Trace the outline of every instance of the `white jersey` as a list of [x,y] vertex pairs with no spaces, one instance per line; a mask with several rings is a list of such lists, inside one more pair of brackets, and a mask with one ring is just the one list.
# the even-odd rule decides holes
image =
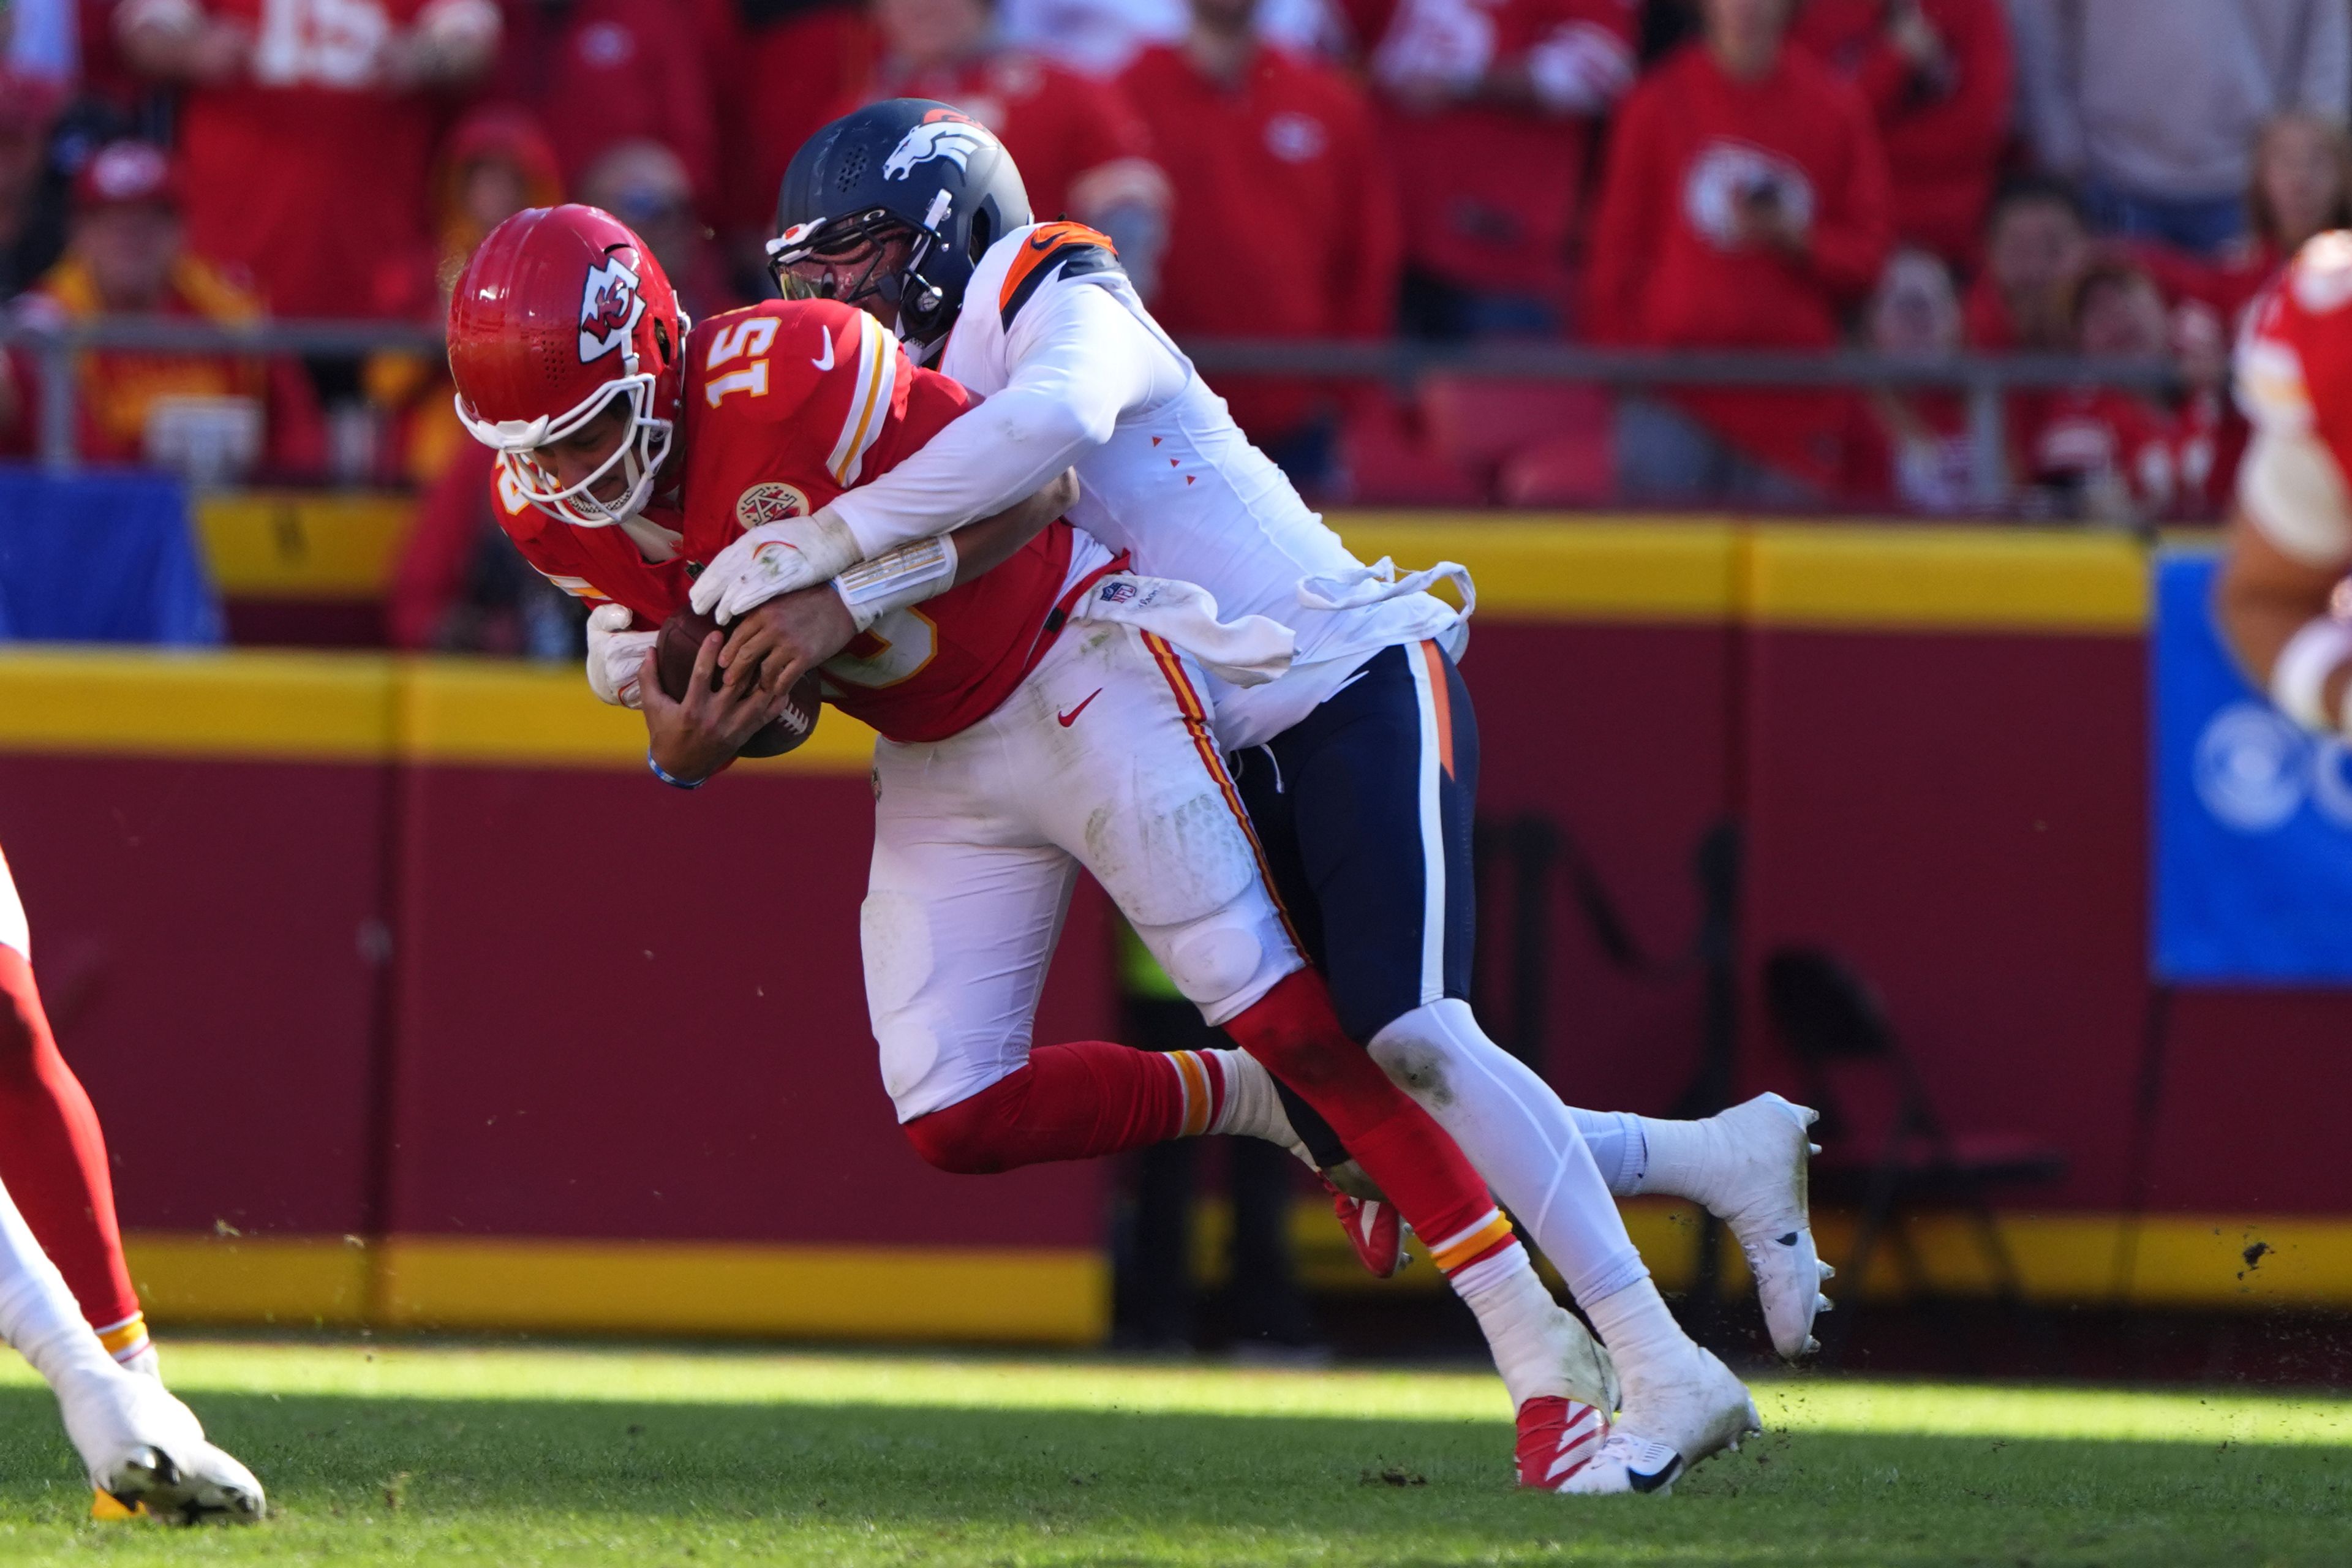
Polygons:
[[0,945],[12,948],[29,961],[29,931],[27,919],[9,870],[4,853],[0,853]]
[[995,513],[1074,465],[1081,491],[1069,521],[1113,549],[1129,552],[1136,573],[1201,584],[1226,617],[1262,615],[1296,631],[1292,671],[1269,684],[1246,689],[1212,680],[1218,740],[1228,751],[1262,743],[1301,720],[1369,657],[1390,645],[1436,637],[1459,654],[1463,616],[1411,581],[1392,585],[1375,578],[1235,426],[1226,407],[1148,314],[1100,234],[1060,222],[1011,231],[982,258],[938,368],[986,399],[886,474],[830,503],[868,555]]

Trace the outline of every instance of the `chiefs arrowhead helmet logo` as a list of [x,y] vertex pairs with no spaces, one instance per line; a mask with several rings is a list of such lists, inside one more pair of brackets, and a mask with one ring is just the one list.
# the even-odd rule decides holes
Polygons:
[[646,309],[638,274],[617,258],[611,258],[588,272],[581,309],[579,351],[582,363],[589,363],[625,346]]
[[885,161],[885,180],[907,180],[919,163],[943,158],[952,161],[960,171],[968,171],[970,156],[989,148],[993,139],[982,126],[961,114],[935,110],[924,121],[910,130]]

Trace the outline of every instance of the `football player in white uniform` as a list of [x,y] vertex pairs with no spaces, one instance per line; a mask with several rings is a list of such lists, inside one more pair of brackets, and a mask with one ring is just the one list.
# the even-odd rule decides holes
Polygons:
[[[57,1394],[67,1430],[99,1495],[100,1517],[137,1512],[184,1521],[211,1517],[241,1521],[258,1520],[266,1512],[263,1489],[245,1466],[207,1441],[196,1416],[153,1375],[121,1365],[89,1323],[59,1270],[41,1247],[5,1186],[0,1186],[0,1338],[25,1356]],[[27,920],[4,857],[0,858],[0,964],[21,969],[29,964],[30,944]]]
[[[1809,1113],[1769,1095],[1698,1123],[1570,1110],[1542,1079],[1485,1037],[1466,1005],[1473,922],[1467,847],[1476,765],[1475,722],[1454,661],[1466,637],[1467,574],[1449,563],[1404,579],[1359,563],[1259,451],[1143,308],[1106,237],[1076,224],[1031,224],[1017,170],[992,134],[946,105],[901,99],[835,121],[803,147],[786,176],[771,254],[786,289],[861,303],[985,402],[890,473],[804,518],[756,529],[710,563],[693,591],[694,604],[723,620],[903,543],[964,525],[1074,466],[1081,489],[1070,519],[1150,574],[1205,586],[1226,615],[1265,615],[1297,632],[1291,672],[1255,689],[1214,683],[1215,725],[1304,939],[1329,977],[1344,1025],[1441,1122],[1552,1258],[1617,1360],[1624,1413],[1599,1456],[1559,1481],[1563,1491],[1656,1490],[1757,1424],[1744,1387],[1678,1328],[1627,1236],[1612,1193],[1668,1193],[1699,1201],[1730,1224],[1750,1259],[1776,1346],[1790,1357],[1808,1352],[1821,1281],[1803,1196]],[[1462,584],[1461,613],[1425,591],[1443,576]]]

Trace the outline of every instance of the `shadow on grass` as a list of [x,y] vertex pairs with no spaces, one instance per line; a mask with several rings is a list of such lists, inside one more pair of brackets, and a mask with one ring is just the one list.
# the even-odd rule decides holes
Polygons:
[[[1322,1558],[1353,1563],[1610,1560],[1790,1563],[2345,1562],[2352,1534],[2352,1449],[1805,1434],[1768,1436],[1685,1480],[1674,1499],[1591,1502],[1509,1492],[1509,1433],[1500,1424],[946,1408],[208,1394],[196,1401],[213,1434],[263,1474],[283,1519],[250,1540],[206,1542],[203,1556],[300,1555],[314,1561],[428,1561],[455,1542],[499,1561],[983,1561],[1166,1563]],[[0,1389],[0,1557],[67,1544],[84,1501],[46,1394]]]

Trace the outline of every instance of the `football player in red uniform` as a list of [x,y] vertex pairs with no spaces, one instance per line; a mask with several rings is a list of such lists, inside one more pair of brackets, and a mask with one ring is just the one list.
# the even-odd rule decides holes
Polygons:
[[2286,716],[2319,734],[2352,735],[2352,230],[2326,232],[2307,242],[2257,310],[2239,353],[2238,398],[2255,431],[2238,471],[2236,509],[2218,593],[2219,620],[2241,659]]
[[[1296,1146],[1268,1068],[1315,1108],[1416,1229],[1480,1323],[1549,1467],[1574,1463],[1606,1434],[1612,1379],[1592,1339],[1549,1294],[1486,1188],[1449,1139],[1341,1030],[1321,980],[1305,966],[1209,726],[1202,665],[1241,683],[1286,666],[1290,634],[1265,620],[1223,626],[1199,589],[1122,573],[1106,549],[1065,524],[1007,513],[994,537],[924,540],[740,615],[721,691],[706,689],[722,655],[714,633],[682,703],[660,692],[645,631],[684,600],[688,565],[887,471],[972,401],[954,382],[915,367],[872,315],[829,300],[777,301],[719,316],[686,333],[659,267],[619,223],[589,208],[520,214],[486,240],[456,288],[448,336],[461,415],[477,437],[499,449],[500,518],[535,567],[600,605],[589,677],[601,696],[645,708],[652,770],[667,783],[698,788],[745,737],[778,714],[780,680],[754,678],[754,663],[820,651],[826,699],[877,728],[876,857],[865,912],[866,984],[886,1084],[910,1142],[942,1169],[978,1173],[1106,1153],[1202,1131],[1252,1134]],[[1096,1041],[1031,1048],[1031,1016],[1078,866],[1096,875],[1173,982],[1244,1048],[1162,1055]]]
[[[206,1441],[195,1416],[162,1385],[119,1247],[102,1137],[87,1095],[57,1050],[34,983],[29,927],[5,857],[0,855],[0,1339],[21,1352],[51,1385],[96,1493],[95,1517],[119,1519],[138,1511],[175,1518],[259,1519],[266,1509],[261,1487],[241,1464]],[[109,1332],[93,1327],[110,1318],[119,1320]],[[23,1194],[25,1213],[10,1194]]]

